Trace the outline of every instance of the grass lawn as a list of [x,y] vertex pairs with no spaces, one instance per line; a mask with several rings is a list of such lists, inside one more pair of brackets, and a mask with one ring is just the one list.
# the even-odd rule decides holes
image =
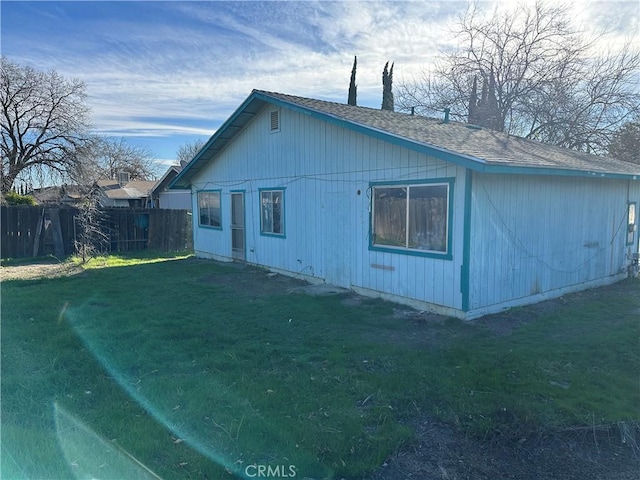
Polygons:
[[[261,465],[284,478],[359,478],[377,468],[399,447],[412,440],[411,419],[428,414],[455,425],[470,436],[518,438],[571,428],[637,424],[640,420],[639,349],[640,327],[640,282],[629,283],[623,296],[618,288],[584,296],[584,300],[549,309],[536,320],[500,337],[479,322],[420,322],[394,314],[395,304],[350,295],[321,297],[289,293],[264,271],[187,258],[110,257],[92,262],[78,275],[48,279],[3,281],[1,294],[2,478],[179,478],[218,479],[256,476]],[[526,316],[527,308],[514,312]],[[263,284],[266,295],[255,287]]]

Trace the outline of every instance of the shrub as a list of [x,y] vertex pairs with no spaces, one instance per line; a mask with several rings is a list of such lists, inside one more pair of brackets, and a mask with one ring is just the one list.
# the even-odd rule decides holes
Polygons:
[[33,206],[38,205],[34,197],[26,195],[21,195],[15,192],[8,192],[3,195],[4,202],[8,205],[24,205]]

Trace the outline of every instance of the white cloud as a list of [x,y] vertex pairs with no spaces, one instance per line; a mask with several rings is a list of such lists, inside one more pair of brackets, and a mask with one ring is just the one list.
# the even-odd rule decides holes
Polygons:
[[[81,2],[84,16],[78,19],[74,2],[58,4],[54,7],[27,5],[30,17],[58,27],[42,29],[34,23],[16,30],[3,22],[3,51],[14,59],[42,69],[55,68],[62,74],[86,81],[96,130],[110,134],[152,137],[192,134],[209,135],[225,120],[254,88],[346,102],[349,79],[354,54],[358,56],[357,82],[359,103],[378,108],[381,100],[381,72],[386,60],[393,61],[396,82],[418,77],[431,67],[441,51],[456,45],[448,26],[467,8],[467,1],[442,1],[386,1],[286,2],[232,3],[228,2],[157,2],[123,5],[133,10],[133,15],[116,14],[116,8],[104,3]],[[584,1],[571,3],[575,19],[587,26],[595,24],[612,29],[611,43],[617,45],[625,36],[638,35],[638,10],[636,1],[616,2]],[[512,1],[482,1],[482,7],[490,12],[496,4],[511,5]],[[10,2],[3,5],[3,12],[14,7]]]

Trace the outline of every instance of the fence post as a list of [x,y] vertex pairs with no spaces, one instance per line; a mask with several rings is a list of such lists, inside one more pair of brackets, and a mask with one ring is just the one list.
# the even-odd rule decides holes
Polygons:
[[39,247],[41,234],[45,215],[45,210],[46,209],[42,208],[42,212],[39,218],[36,230],[33,247],[33,256],[34,258],[38,256]]

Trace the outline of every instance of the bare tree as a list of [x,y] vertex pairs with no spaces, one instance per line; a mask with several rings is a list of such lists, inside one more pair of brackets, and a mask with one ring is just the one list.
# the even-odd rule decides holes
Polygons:
[[197,139],[190,142],[188,142],[180,146],[177,151],[177,160],[179,164],[184,164],[189,163],[204,146],[206,142],[203,140]]
[[108,230],[105,225],[105,214],[100,208],[99,198],[100,198],[98,189],[88,189],[83,202],[78,209],[78,213],[74,217],[75,236],[74,243],[76,254],[81,258],[83,263],[87,262],[92,258],[99,254],[109,251],[109,237]]
[[430,115],[449,107],[453,116],[465,121],[471,112],[474,82],[493,83],[496,103],[494,129],[574,149],[604,153],[612,135],[640,109],[640,96],[638,88],[639,53],[633,51],[631,42],[618,53],[595,51],[595,39],[587,40],[572,24],[567,8],[538,1],[532,6],[521,4],[515,10],[505,13],[496,9],[490,17],[483,17],[475,3],[458,20],[454,33],[459,41],[459,49],[443,55],[432,74],[423,74],[422,78],[399,85],[398,104],[405,111],[414,106],[419,112]]
[[120,172],[128,172],[131,180],[153,180],[160,174],[160,165],[156,163],[151,153],[145,148],[128,143],[124,138],[112,138],[93,136],[78,153],[81,158],[74,171],[74,176],[80,184],[90,184],[99,179],[117,179]]
[[9,61],[4,55],[0,61],[0,116],[2,167],[0,171],[0,191],[9,192],[17,176],[23,172],[35,170],[44,175],[58,174],[64,178],[79,159],[75,151],[84,144],[90,123],[89,110],[85,103],[86,98],[85,85],[78,79],[66,79],[54,71],[46,73]]

